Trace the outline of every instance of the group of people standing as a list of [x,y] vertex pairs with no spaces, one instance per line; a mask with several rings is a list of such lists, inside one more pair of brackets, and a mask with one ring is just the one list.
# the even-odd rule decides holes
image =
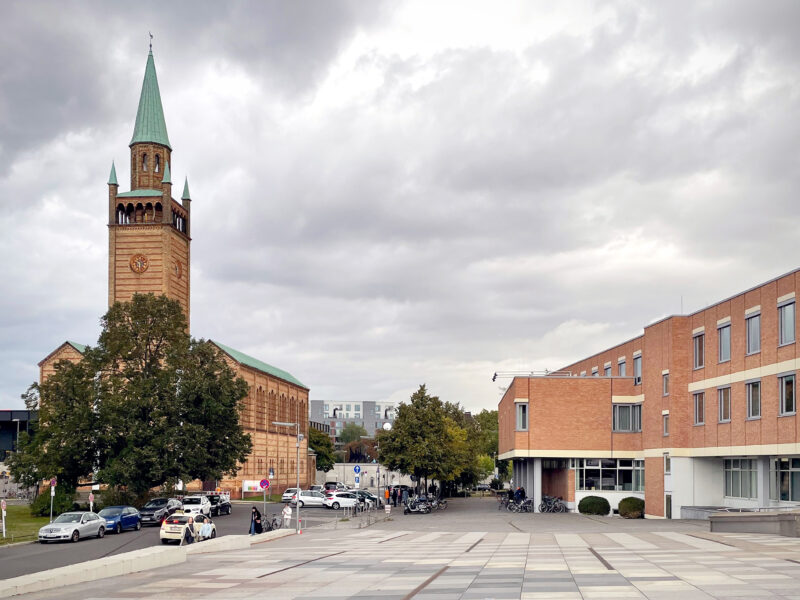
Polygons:
[[[262,515],[254,505],[251,511],[251,518],[249,530],[249,534],[252,535],[263,533],[264,529],[262,521]],[[292,509],[287,503],[282,510],[282,527],[291,527]]]
[[409,497],[407,488],[402,488],[402,491],[399,491],[399,487],[393,486],[390,493],[389,487],[386,488],[384,493],[386,505],[390,504],[396,508],[399,500],[401,503],[401,505],[407,503]]

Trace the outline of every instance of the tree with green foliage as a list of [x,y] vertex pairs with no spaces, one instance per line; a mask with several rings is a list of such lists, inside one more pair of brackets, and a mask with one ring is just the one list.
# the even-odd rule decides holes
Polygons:
[[355,423],[347,423],[342,429],[337,437],[340,442],[345,445],[355,441],[359,441],[361,437],[367,435],[366,429],[362,426]]
[[334,453],[334,447],[329,435],[314,428],[309,428],[309,446],[316,454],[316,466],[318,470],[325,472],[332,470],[336,461]]
[[19,452],[8,462],[13,475],[21,482],[32,482],[56,475],[64,485],[76,485],[79,480],[94,475],[97,481],[113,486],[124,486],[138,496],[170,480],[217,479],[228,473],[233,474],[250,453],[252,442],[239,423],[239,404],[247,396],[248,384],[236,375],[213,343],[192,339],[179,302],[160,296],[135,294],[129,303],[115,303],[102,319],[102,331],[96,348],[87,348],[80,363],[58,362],[54,373],[40,387],[33,386],[28,395],[28,408],[39,408],[39,421],[32,436],[20,440]]

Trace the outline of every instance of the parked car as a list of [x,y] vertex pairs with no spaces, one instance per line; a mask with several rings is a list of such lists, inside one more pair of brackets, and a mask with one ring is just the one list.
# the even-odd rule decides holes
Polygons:
[[109,531],[113,531],[118,534],[127,529],[140,530],[142,525],[141,517],[137,509],[131,506],[110,506],[102,509],[98,514],[105,522],[105,528]]
[[313,485],[309,487],[309,491],[315,491],[320,492],[324,494],[324,487],[321,485]]
[[147,502],[139,511],[143,525],[154,525],[159,524],[167,517],[182,507],[181,501],[174,498],[154,498]]
[[287,503],[291,502],[292,498],[297,492],[299,488],[287,488],[284,492],[281,500],[283,503]]
[[476,485],[475,490],[478,491],[490,491],[490,485],[485,483],[481,483]]
[[368,506],[379,506],[383,503],[376,496],[368,491],[364,490],[356,490],[351,493],[356,494],[360,502]]
[[201,495],[197,495],[195,496],[188,496],[183,498],[182,505],[182,509],[185,514],[193,513],[194,514],[202,514],[206,516],[210,516],[211,510],[211,503],[207,496]]
[[326,482],[323,486],[323,493],[331,491],[347,491],[347,486],[340,482]]
[[210,494],[208,498],[211,504],[211,516],[218,516],[223,514],[230,515],[232,511],[232,505],[228,495]]
[[[172,515],[163,521],[159,535],[162,544],[167,544],[172,541],[180,542],[184,537],[186,528],[189,526],[189,519],[192,519],[192,531],[196,541],[201,541],[204,539],[212,539],[216,537],[216,526],[210,518],[195,514],[186,514],[181,511],[177,511]],[[200,536],[202,525],[195,520],[206,519],[211,526],[211,530],[208,536],[204,538]]]
[[327,508],[331,508],[335,510],[341,507],[355,507],[358,502],[356,495],[352,492],[335,492],[331,495],[325,497],[324,504]]
[[[305,506],[324,506],[325,495],[318,491],[305,490],[301,490],[299,504],[301,508]],[[289,502],[293,505],[297,504],[297,494],[294,494]]]
[[75,511],[61,514],[51,523],[40,528],[38,534],[38,541],[43,544],[52,541],[70,540],[76,543],[80,538],[94,536],[98,538],[104,537],[106,528],[104,520],[95,513],[87,511]]

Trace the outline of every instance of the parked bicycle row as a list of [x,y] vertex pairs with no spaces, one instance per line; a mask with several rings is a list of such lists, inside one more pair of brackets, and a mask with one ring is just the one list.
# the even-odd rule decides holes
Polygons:
[[[498,495],[498,510],[506,509],[510,512],[518,513],[521,512],[534,512],[533,498],[527,498],[519,494],[509,497],[509,495]],[[558,498],[544,495],[538,507],[538,512],[543,513],[563,513],[567,512],[567,506],[559,496]]]

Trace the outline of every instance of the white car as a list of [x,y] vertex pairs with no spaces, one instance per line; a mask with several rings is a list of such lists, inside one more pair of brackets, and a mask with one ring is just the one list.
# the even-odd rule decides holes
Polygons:
[[324,505],[329,508],[336,509],[343,507],[355,507],[358,503],[356,495],[351,492],[335,492],[327,496],[324,501]]
[[287,503],[291,502],[294,495],[296,495],[298,488],[287,488],[284,492],[281,500],[283,503]]
[[[305,506],[324,506],[325,497],[320,491],[300,490],[300,499],[299,503],[301,508]],[[295,493],[289,502],[293,505],[297,503],[297,496]]]
[[201,514],[209,516],[211,511],[211,504],[209,499],[205,496],[201,496],[192,496],[184,497],[182,501],[183,506],[182,508],[184,515],[195,514]]

